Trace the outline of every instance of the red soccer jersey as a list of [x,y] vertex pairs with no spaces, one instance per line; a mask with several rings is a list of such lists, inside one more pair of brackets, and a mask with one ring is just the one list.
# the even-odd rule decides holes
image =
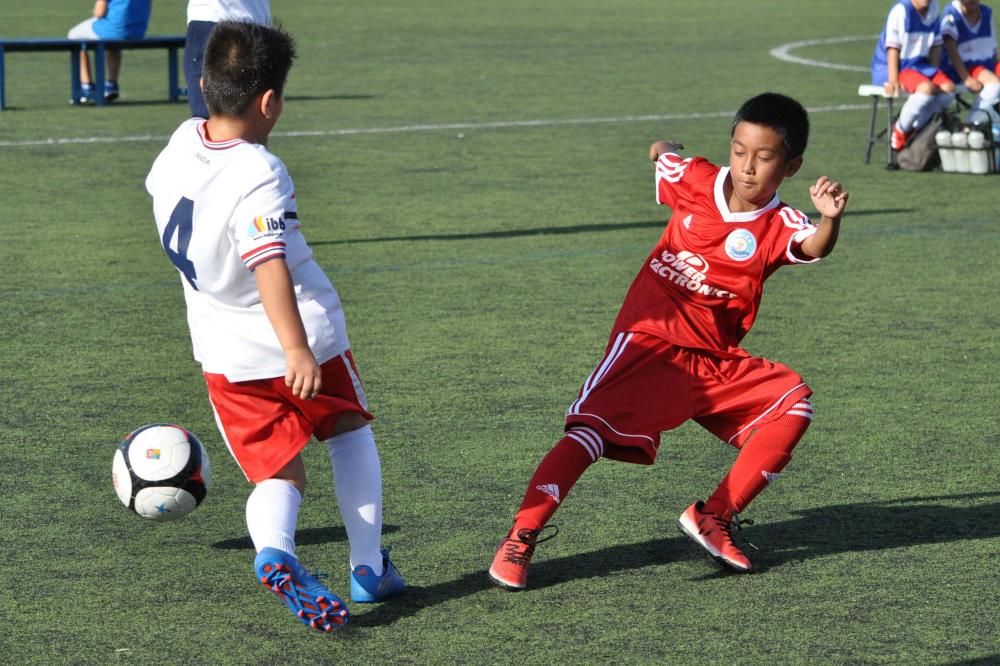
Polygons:
[[665,153],[656,162],[657,203],[672,207],[672,215],[658,243],[630,287],[614,326],[613,335],[622,331],[640,331],[657,336],[677,345],[720,352],[726,355],[746,355],[737,347],[756,319],[765,280],[783,264],[816,262],[801,254],[798,246],[817,230],[805,214],[782,203],[776,194],[766,206],[754,212],[731,213],[723,188],[729,176],[729,167],[721,168],[700,157],[683,159],[677,154]]

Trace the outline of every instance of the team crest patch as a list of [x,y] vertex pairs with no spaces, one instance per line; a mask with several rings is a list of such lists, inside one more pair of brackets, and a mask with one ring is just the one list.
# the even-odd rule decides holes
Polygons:
[[757,247],[757,242],[755,237],[749,230],[743,229],[736,229],[727,236],[725,243],[725,253],[732,259],[736,261],[745,261],[751,258],[755,254]]

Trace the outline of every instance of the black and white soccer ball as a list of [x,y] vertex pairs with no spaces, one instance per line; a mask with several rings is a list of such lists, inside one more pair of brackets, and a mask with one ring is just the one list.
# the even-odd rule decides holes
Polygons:
[[206,449],[190,431],[173,424],[157,423],[139,427],[124,438],[114,456],[112,470],[113,483],[116,493],[123,504],[140,516],[155,520],[175,520],[189,514],[204,500],[211,481],[210,464]]

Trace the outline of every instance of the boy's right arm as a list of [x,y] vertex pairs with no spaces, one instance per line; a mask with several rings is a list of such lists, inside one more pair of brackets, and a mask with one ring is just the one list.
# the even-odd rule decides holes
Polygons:
[[649,154],[649,159],[655,162],[663,153],[673,153],[678,154],[684,147],[681,143],[672,141],[657,141],[650,145]]
[[943,38],[944,49],[953,68],[970,92],[979,92],[982,88],[982,83],[972,76],[962,60],[957,48],[957,40],[946,34]]
[[900,91],[899,77],[900,69],[900,53],[899,48],[889,47],[886,50],[887,61],[888,79],[884,87],[887,94],[891,96],[896,96]]
[[308,340],[301,318],[291,276],[284,258],[275,258],[255,266],[254,273],[263,307],[284,351],[286,364],[285,382],[297,397],[308,400],[313,398],[321,388],[321,370],[308,344]]
[[92,14],[93,18],[100,18],[104,17],[107,13],[108,7],[108,0],[95,0],[95,2]]

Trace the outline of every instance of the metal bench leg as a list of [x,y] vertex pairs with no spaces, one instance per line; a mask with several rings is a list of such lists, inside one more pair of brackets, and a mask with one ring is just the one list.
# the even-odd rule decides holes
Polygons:
[[105,68],[106,62],[106,48],[103,43],[98,43],[95,52],[94,100],[96,105],[102,106],[107,104],[104,94],[106,78],[106,72]]
[[875,131],[875,127],[877,116],[879,97],[872,95],[872,106],[870,114],[865,157],[865,164],[870,163],[871,154],[873,146],[876,140]]
[[888,104],[887,127],[886,132],[887,154],[887,168],[892,167],[893,163],[894,152],[892,148],[892,144],[891,140],[894,121],[894,101],[892,97],[888,97]]
[[71,76],[71,105],[80,105],[81,92],[80,65],[81,57],[85,57],[85,54],[81,53],[81,48],[74,48],[71,52],[70,58]]

